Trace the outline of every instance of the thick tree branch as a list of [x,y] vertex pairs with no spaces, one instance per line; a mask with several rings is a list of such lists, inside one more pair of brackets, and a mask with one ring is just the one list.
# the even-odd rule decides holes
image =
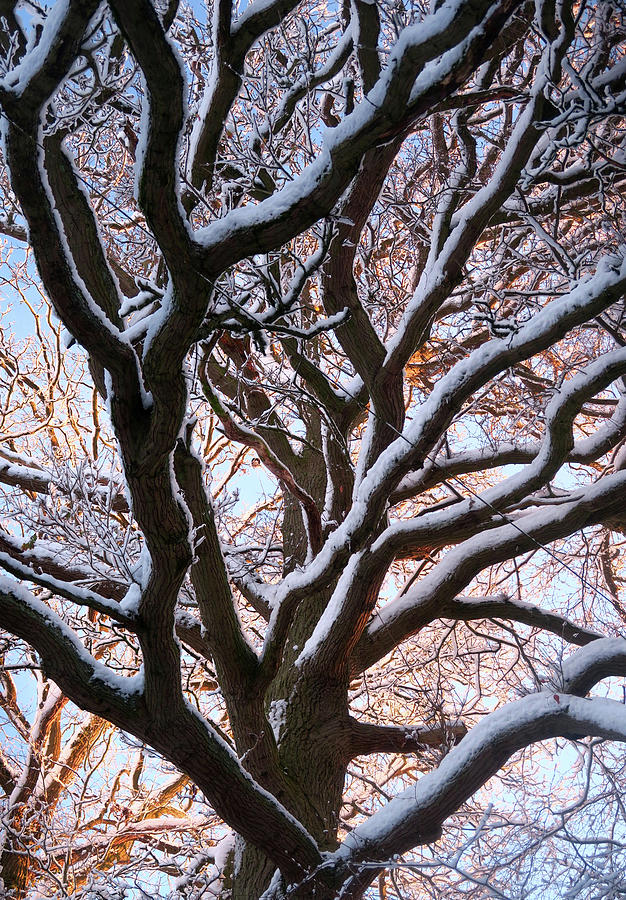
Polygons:
[[462,723],[427,729],[404,726],[388,726],[365,722],[350,718],[351,735],[350,758],[376,753],[397,753],[401,754],[422,753],[426,747],[439,747],[458,743],[467,733],[467,728]]
[[30,117],[38,112],[67,76],[80,53],[80,49],[87,26],[99,7],[99,0],[85,0],[81,2],[71,0],[50,11],[47,17],[37,47],[16,66],[7,84],[7,79],[0,95],[0,103],[13,118],[17,114]]
[[626,496],[626,473],[620,472],[603,478],[578,493],[577,498],[555,508],[540,509],[517,518],[512,522],[472,538],[450,550],[432,572],[402,596],[381,609],[364,633],[356,653],[354,664],[358,670],[368,667],[429,620],[425,616],[438,617],[440,608],[450,601],[464,589],[475,575],[488,565],[511,558],[587,526],[600,522],[614,510],[619,510]]
[[29,591],[6,578],[2,578],[0,586],[0,626],[24,640],[36,649],[41,657],[43,667],[50,678],[56,682],[66,695],[84,708],[114,722],[123,728],[136,719],[140,721],[144,717],[141,678],[120,678],[91,656],[73,632],[52,609],[32,595]]
[[[585,700],[570,694],[545,692],[508,705],[485,718],[447,755],[437,770],[422,777],[417,784],[393,800],[380,812],[349,834],[336,856],[337,864],[347,871],[354,871],[361,861],[384,860],[418,845],[436,840],[444,820],[482,785],[518,750],[534,742],[556,737],[579,737],[582,733],[626,742],[626,709],[617,701],[600,699]],[[344,897],[359,897],[362,884],[371,881],[371,873],[362,870],[343,885]]]
[[[477,472],[482,472],[513,464],[528,464],[534,462],[542,447],[541,443],[527,443],[523,444],[503,443],[494,448],[462,451],[448,456],[439,456],[433,464],[427,464],[423,469],[405,476],[391,496],[391,502],[398,503],[457,476]],[[588,437],[576,439],[572,448],[564,461],[582,464],[594,462],[618,445],[626,436],[626,395],[622,392],[619,400],[611,419]]]

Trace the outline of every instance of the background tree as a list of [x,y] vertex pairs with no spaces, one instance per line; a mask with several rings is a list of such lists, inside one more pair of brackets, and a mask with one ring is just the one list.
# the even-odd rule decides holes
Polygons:
[[[4,73],[0,88],[4,145],[4,234],[31,246],[41,283],[62,326],[66,359],[87,364],[89,376],[24,380],[15,352],[4,357],[6,416],[25,425],[8,433],[2,449],[7,524],[2,536],[0,626],[34,649],[44,674],[77,706],[158,752],[197,788],[237,837],[231,853],[201,854],[176,887],[179,896],[360,898],[370,889],[437,896],[442,878],[495,892],[516,873],[523,887],[563,875],[580,894],[589,880],[612,891],[622,875],[613,850],[620,843],[619,768],[600,739],[626,740],[626,710],[609,683],[607,696],[585,697],[601,680],[626,673],[620,562],[613,536],[623,531],[626,345],[622,333],[626,263],[623,252],[624,21],[616,4],[459,0],[433,5],[354,2],[338,9],[314,2],[215,3],[204,25],[175,3],[68,1],[44,9],[2,4]],[[575,739],[586,791],[542,837],[576,848],[578,870],[548,851],[538,875],[506,842],[539,839],[519,813],[523,792],[545,797],[540,740]],[[607,787],[596,856],[581,852],[570,821],[594,807],[599,776]],[[497,772],[507,789],[499,810],[482,811],[475,793]],[[249,466],[264,494],[246,516],[234,488]],[[410,862],[420,881],[388,862],[417,847],[427,848]],[[55,431],[54,397],[67,412]]]
[[[185,856],[185,842],[196,859],[203,845],[201,830],[208,830],[214,817],[188,813],[194,798],[185,776],[175,773],[154,783],[144,749],[121,745],[107,722],[93,715],[84,719],[68,714],[68,701],[55,686],[39,679],[38,694],[33,716],[22,710],[11,670],[26,668],[27,652],[21,662],[9,666],[4,659],[2,707],[8,721],[3,730],[2,787],[8,798],[3,812],[2,877],[6,896],[24,898],[33,890],[35,896],[61,897],[89,895],[116,882],[123,885],[143,883],[140,875],[162,870],[156,855]],[[170,874],[185,875],[172,863],[169,868]],[[33,672],[39,667],[30,661]]]

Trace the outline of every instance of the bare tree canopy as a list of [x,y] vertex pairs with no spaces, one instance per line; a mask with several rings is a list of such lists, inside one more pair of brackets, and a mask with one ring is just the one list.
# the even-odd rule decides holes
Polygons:
[[[626,226],[626,66],[624,9],[617,0],[432,0],[257,0],[185,6],[173,0],[56,0],[48,5],[0,0],[2,291],[13,304],[0,329],[2,526],[0,536],[3,715],[29,755],[0,754],[0,784],[4,793],[3,889],[26,898],[36,863],[46,897],[82,891],[99,841],[76,853],[45,850],[70,785],[88,783],[92,748],[117,726],[141,757],[116,778],[112,798],[128,780],[127,831],[106,863],[109,881],[148,832],[170,897],[244,900],[551,896],[545,886],[561,878],[563,897],[613,897],[626,890],[625,768],[614,742],[626,742],[626,708],[616,676],[626,676],[621,546],[626,528]],[[536,807],[559,766],[581,773],[582,793],[553,794],[558,814],[542,823]],[[144,753],[158,754],[171,773],[138,801]],[[17,702],[25,668],[37,672],[38,712],[30,721]],[[586,810],[593,818],[594,842],[573,823]],[[73,829],[81,830],[86,786],[76,801]],[[488,804],[483,787],[492,779],[500,807]],[[205,828],[210,853],[192,853]],[[68,700],[85,713],[70,726]],[[92,821],[111,819],[112,799]]]

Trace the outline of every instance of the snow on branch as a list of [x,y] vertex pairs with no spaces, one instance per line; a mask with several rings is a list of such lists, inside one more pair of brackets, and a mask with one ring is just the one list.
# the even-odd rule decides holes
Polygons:
[[60,616],[23,586],[5,577],[0,577],[0,625],[33,645],[41,657],[44,668],[62,689],[95,712],[102,715],[112,715],[122,722],[139,705],[143,692],[143,675],[139,673],[133,677],[120,677],[90,654],[71,628],[65,624]]
[[[518,750],[534,742],[555,737],[596,736],[626,742],[626,707],[617,701],[599,698],[585,699],[566,693],[546,691],[509,704],[485,717],[447,755],[436,770],[420,778],[416,784],[399,795],[349,834],[340,849],[329,859],[329,864],[345,864],[347,872],[364,860],[384,860],[434,838],[448,815],[483,784]],[[605,641],[597,642],[570,657],[573,661],[581,653],[578,671],[590,675],[599,655],[603,656],[604,674],[623,674],[626,641],[619,639],[622,648],[617,649],[617,639],[607,651]]]

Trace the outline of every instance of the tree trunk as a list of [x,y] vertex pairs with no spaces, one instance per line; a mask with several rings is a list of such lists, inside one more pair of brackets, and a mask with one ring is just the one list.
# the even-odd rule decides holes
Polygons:
[[[348,676],[310,675],[294,664],[330,599],[334,584],[326,589],[306,599],[296,612],[284,652],[281,667],[270,689],[267,700],[269,718],[273,725],[278,745],[280,765],[289,781],[295,785],[298,807],[291,810],[313,836],[321,850],[334,850],[337,846],[337,835],[348,756],[346,724],[348,720]],[[223,895],[231,900],[257,900],[269,886],[275,867],[258,848],[241,841],[232,853],[232,871],[225,879]],[[306,532],[299,505],[286,495],[283,534],[286,568],[292,569],[304,562],[306,551]],[[298,474],[299,481],[322,508],[326,486],[326,473],[322,459],[309,457]],[[319,882],[303,884],[296,896],[313,900],[330,900],[336,896],[334,888]]]
[[12,900],[23,900],[26,896],[29,884],[29,858],[24,849],[18,850],[14,847],[9,835],[7,835],[5,846],[0,857],[0,874],[4,888],[3,895]]

